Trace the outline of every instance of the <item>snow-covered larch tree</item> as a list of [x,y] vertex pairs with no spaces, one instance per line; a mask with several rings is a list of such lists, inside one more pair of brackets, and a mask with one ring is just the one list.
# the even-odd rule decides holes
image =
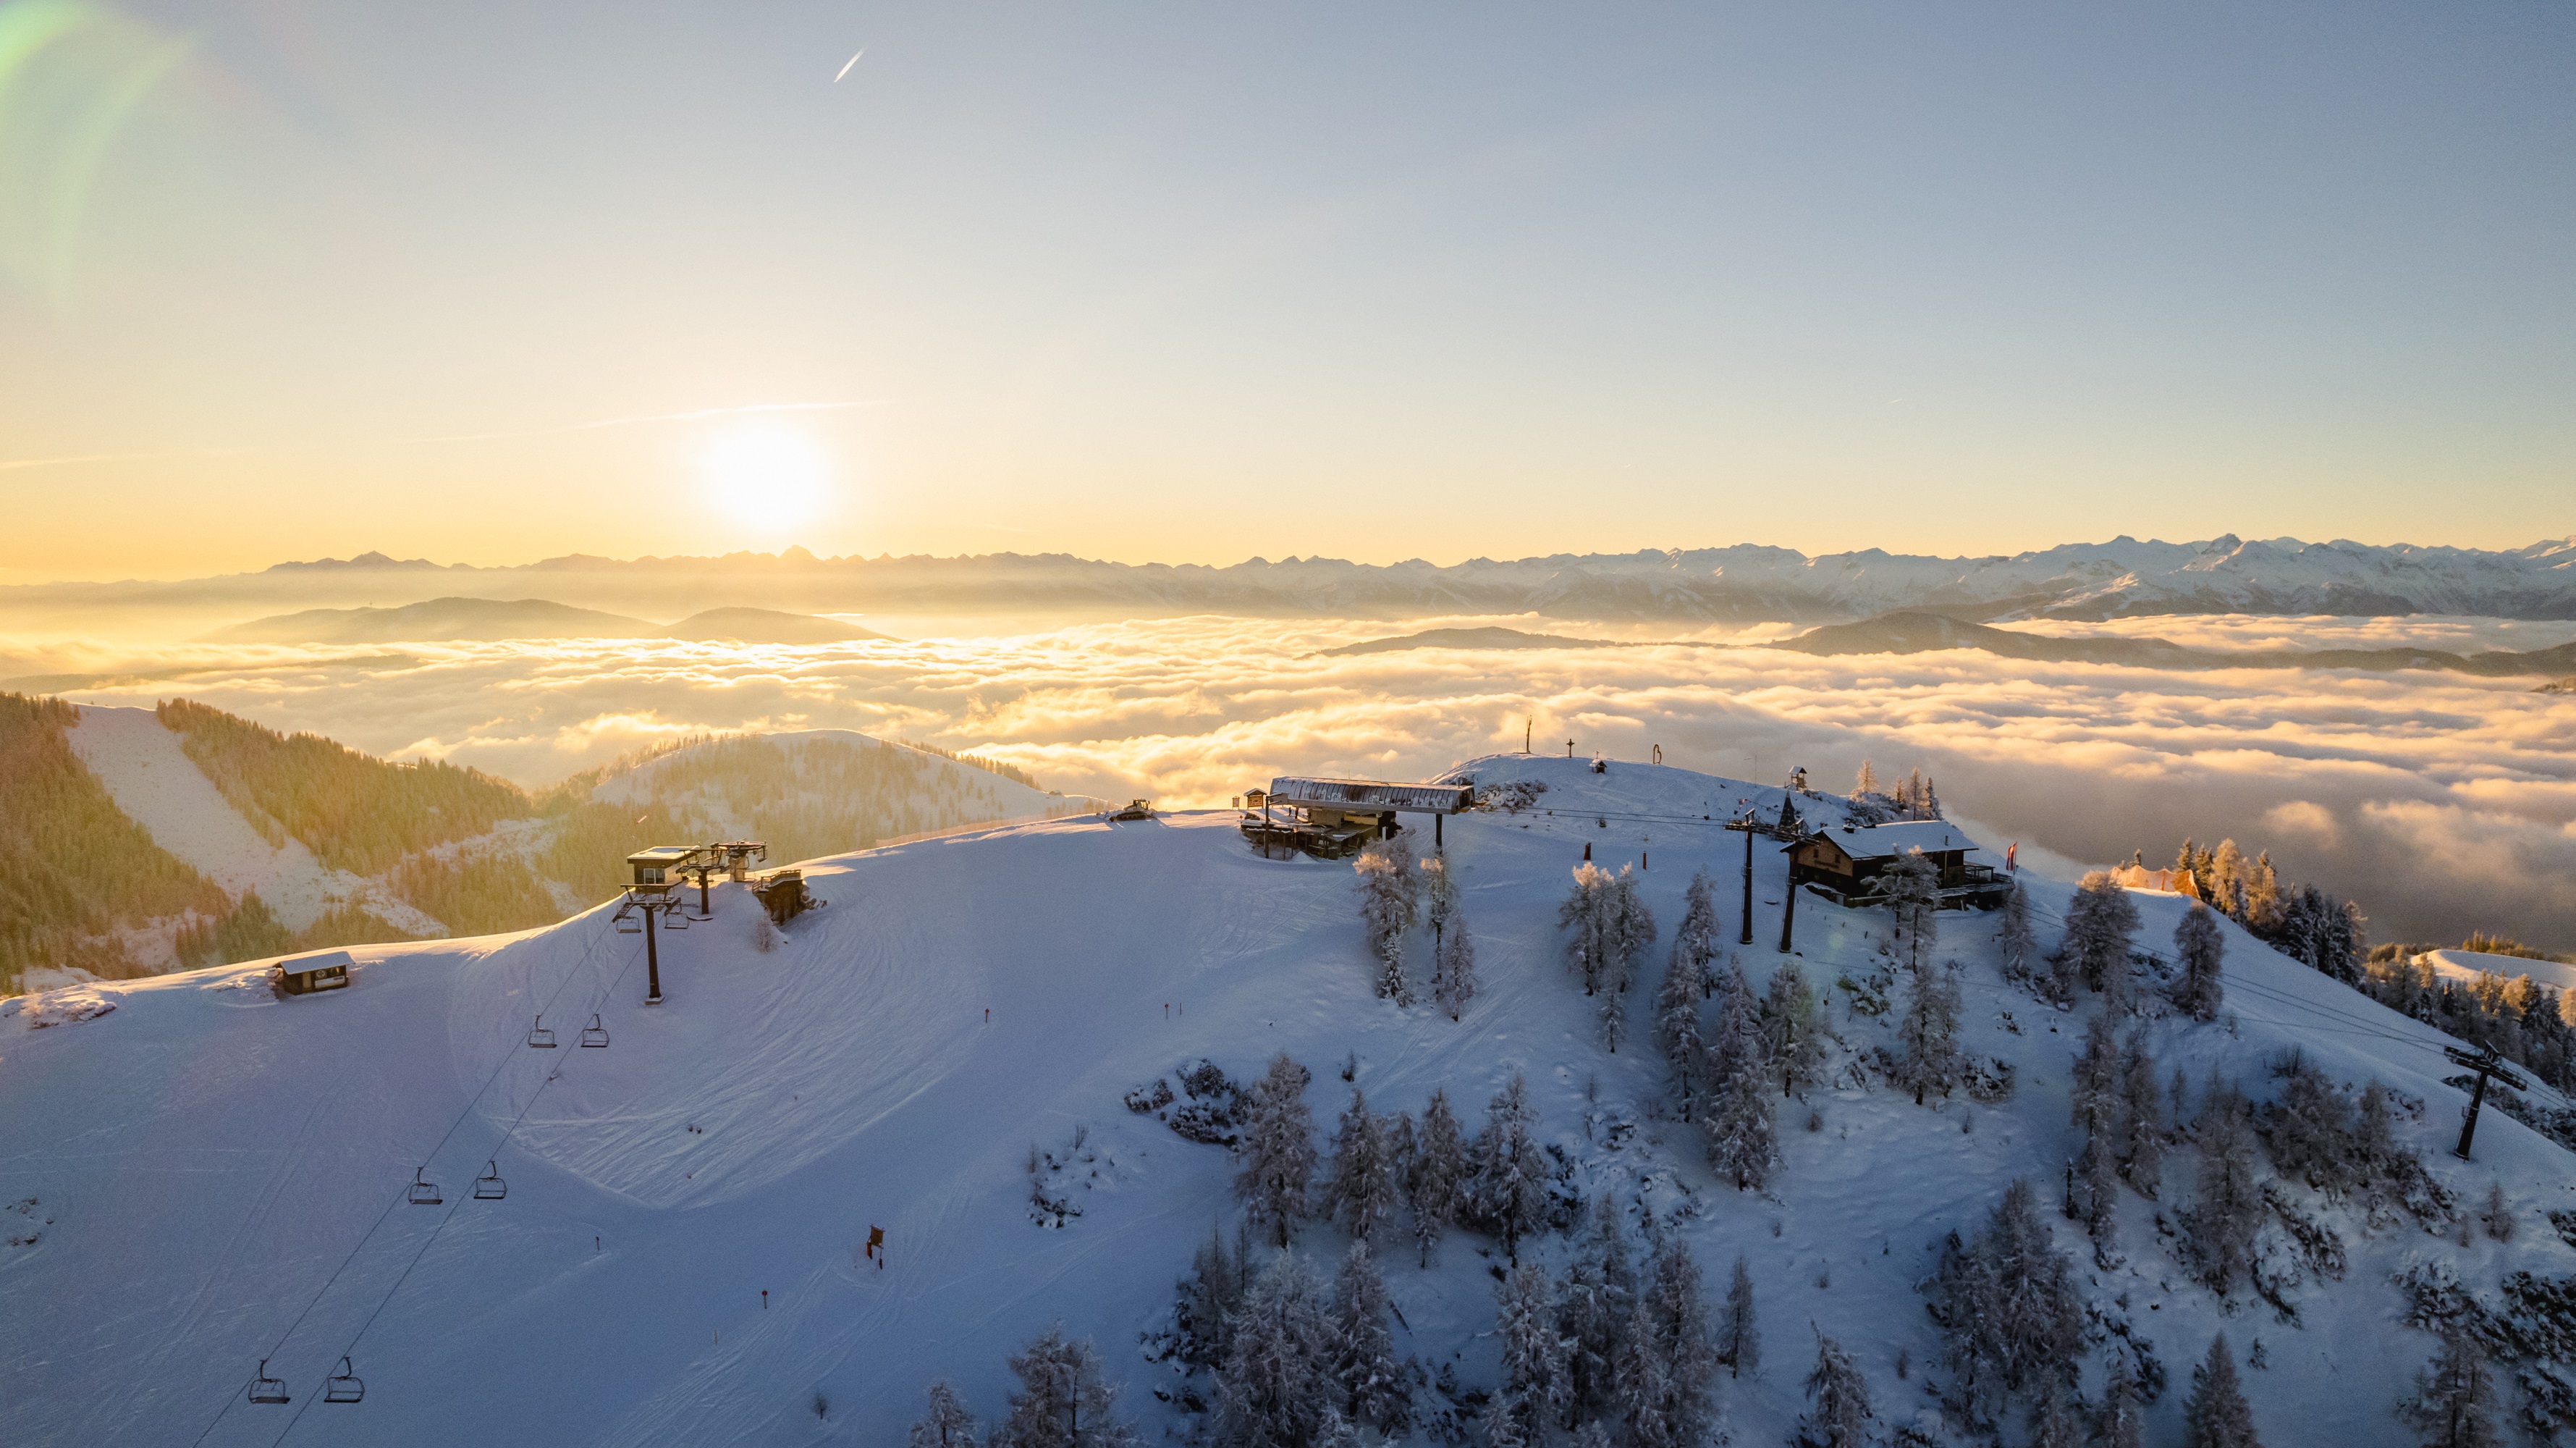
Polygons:
[[1517,1071],[1509,1084],[1490,1101],[1486,1125],[1476,1141],[1473,1154],[1473,1200],[1479,1215],[1503,1240],[1509,1260],[1516,1265],[1519,1240],[1537,1231],[1546,1219],[1548,1199],[1548,1161],[1533,1134],[1536,1113],[1529,1103],[1525,1078]]
[[1684,914],[1675,934],[1669,968],[1704,999],[1715,992],[1714,963],[1721,952],[1721,928],[1716,901],[1716,888],[1705,870],[1695,871],[1685,893]]
[[1559,907],[1559,928],[1572,928],[1563,950],[1568,968],[1582,979],[1587,995],[1596,995],[1616,944],[1615,923],[1609,903],[1613,877],[1589,860],[1573,869],[1570,892]]
[[2429,1432],[2425,1448],[2499,1448],[2501,1441],[2493,1420],[2493,1375],[2483,1351],[2467,1330],[2455,1324],[2443,1332],[2437,1355],[2421,1375],[2417,1392],[2399,1405],[2400,1416]]
[[1774,972],[1760,1007],[1760,1025],[1771,1064],[1781,1082],[1784,1096],[1796,1094],[1818,1083],[1824,1058],[1824,1040],[1817,1000],[1802,968],[1795,962],[1781,964]]
[[1799,1448],[1866,1448],[1870,1440],[1870,1424],[1874,1417],[1865,1379],[1848,1352],[1836,1340],[1817,1331],[1817,1360],[1806,1380],[1806,1392],[1814,1407],[1803,1417],[1797,1441]]
[[1271,1448],[1278,1444],[1314,1444],[1339,1393],[1333,1370],[1332,1338],[1325,1300],[1312,1272],[1294,1252],[1281,1252],[1247,1292],[1219,1386],[1213,1437],[1224,1448]]
[[2105,871],[2094,871],[2084,876],[2068,907],[2059,953],[2089,989],[2120,995],[2127,978],[2129,946],[2141,920],[2127,890]]
[[1730,964],[1721,975],[1707,1054],[1707,1083],[1703,1119],[1708,1163],[1722,1175],[1732,1177],[1740,1190],[1761,1188],[1779,1159],[1771,1062],[1761,1033],[1758,1004],[1740,965]]
[[1954,1231],[1947,1240],[1928,1288],[1930,1313],[1944,1332],[1943,1362],[1950,1375],[1944,1406],[1988,1432],[2015,1397],[2058,1386],[2073,1387],[2087,1323],[2070,1260],[2056,1249],[2035,1208],[2029,1183],[2015,1180],[1973,1241],[1963,1243]]
[[2215,1020],[2225,997],[2221,980],[2224,940],[2213,911],[2195,902],[2175,930],[2174,939],[2181,976],[2174,989],[2175,1005],[2198,1022]]
[[1353,1242],[1337,1275],[1329,1311],[1328,1328],[1333,1372],[1341,1390],[1340,1409],[1353,1423],[1365,1422],[1391,1437],[1402,1437],[1411,1424],[1411,1402],[1405,1366],[1395,1353],[1388,1327],[1390,1298],[1366,1241]]
[[1436,947],[1432,988],[1434,1004],[1454,1021],[1458,1021],[1476,994],[1479,986],[1472,935],[1463,914],[1453,911]]
[[2037,946],[2030,922],[2028,897],[2023,885],[2016,878],[1998,910],[1997,939],[2003,974],[2007,980],[2036,986],[2042,983],[2035,973]]
[[1326,1213],[1354,1237],[1363,1240],[1395,1210],[1399,1197],[1386,1122],[1368,1110],[1363,1091],[1355,1086],[1350,1107],[1341,1115],[1333,1141],[1333,1156],[1325,1191]]
[[1881,877],[1886,881],[1885,900],[1891,913],[1898,962],[1910,968],[1920,969],[1930,964],[1938,934],[1938,870],[1919,848],[1908,849]]
[[1407,1184],[1421,1266],[1428,1268],[1442,1232],[1458,1216],[1462,1194],[1469,1186],[1469,1155],[1461,1127],[1442,1090],[1435,1088],[1425,1109],[1417,1135],[1417,1145],[1409,1167]]
[[2213,1078],[2196,1125],[2197,1170],[2195,1199],[2183,1215],[2190,1249],[2203,1283],[2223,1298],[2232,1293],[2252,1268],[2255,1238],[2265,1216],[2248,1102],[2232,1083]]
[[1907,1007],[1898,1027],[1899,1052],[1895,1060],[1895,1079],[1900,1086],[1911,1091],[1917,1104],[1921,1104],[1929,1093],[1938,1092],[1946,1098],[1962,1078],[1963,1062],[1956,1038],[1961,1007],[1958,983],[1950,971],[1928,963],[1914,969]]
[[1242,1164],[1235,1185],[1251,1216],[1271,1231],[1276,1246],[1286,1246],[1298,1220],[1306,1214],[1309,1183],[1316,1169],[1312,1114],[1302,1097],[1310,1074],[1283,1051],[1252,1089],[1238,1149]]
[[1636,1286],[1621,1218],[1610,1193],[1598,1197],[1590,1235],[1568,1266],[1558,1292],[1557,1326],[1566,1341],[1570,1401],[1579,1415],[1595,1415],[1615,1408],[1615,1377],[1634,1312]]
[[2261,1448],[2223,1331],[2214,1337],[2207,1358],[2193,1370],[2191,1391],[2185,1403],[2185,1448]]
[[1758,1370],[1760,1362],[1760,1339],[1756,1316],[1754,1294],[1747,1258],[1739,1252],[1732,1267],[1727,1297],[1719,1319],[1715,1343],[1716,1360],[1727,1367],[1733,1379]]
[[991,1448],[1133,1448],[1142,1442],[1135,1428],[1114,1413],[1119,1388],[1105,1379],[1096,1349],[1089,1340],[1068,1340],[1057,1323],[1020,1353],[1009,1358],[1008,1365],[1021,1382],[1021,1389],[1010,1396],[1010,1413],[995,1431]]
[[1704,1044],[1700,1016],[1702,993],[1695,978],[1698,972],[1685,969],[1677,946],[1674,959],[1668,966],[1655,998],[1654,1039],[1668,1066],[1672,1083],[1670,1101],[1677,1118],[1685,1122],[1696,1120],[1705,1091]]
[[1444,932],[1455,917],[1458,903],[1457,882],[1444,856],[1421,858],[1419,865],[1425,923],[1432,927],[1436,936]]
[[1376,994],[1409,1006],[1413,998],[1403,970],[1403,940],[1418,918],[1421,883],[1411,852],[1390,838],[1372,841],[1354,860],[1356,894],[1368,946],[1377,965]]
[[1698,1261],[1678,1234],[1669,1234],[1659,1241],[1650,1257],[1646,1278],[1639,1291],[1644,1327],[1658,1356],[1665,1381],[1662,1415],[1676,1443],[1697,1444],[1705,1440],[1714,1422],[1713,1395],[1719,1353]]
[[1525,1441],[1538,1442],[1571,1399],[1565,1340],[1555,1323],[1553,1294],[1546,1269],[1534,1262],[1514,1266],[1497,1289],[1496,1329],[1504,1381],[1502,1400],[1520,1417]]
[[1247,1265],[1228,1252],[1222,1235],[1212,1223],[1210,1238],[1195,1251],[1190,1275],[1179,1282],[1175,1310],[1175,1324],[1180,1342],[1179,1357],[1190,1368],[1220,1368],[1227,1357],[1233,1321],[1247,1287]]
[[2136,1189],[2152,1200],[2158,1195],[2166,1138],[2155,1060],[2148,1049],[2144,1025],[2131,1031],[2123,1054],[2121,1131],[2122,1147],[2121,1175]]
[[908,1448],[977,1448],[976,1420],[949,1382],[940,1379],[929,1386],[927,1411],[911,1427],[908,1437]]
[[2087,1022],[2083,1046],[2074,1061],[2070,1097],[2072,1126],[2095,1135],[2107,1135],[2118,1120],[2122,1093],[2121,1062],[2113,1023],[2107,1010],[2096,1012]]

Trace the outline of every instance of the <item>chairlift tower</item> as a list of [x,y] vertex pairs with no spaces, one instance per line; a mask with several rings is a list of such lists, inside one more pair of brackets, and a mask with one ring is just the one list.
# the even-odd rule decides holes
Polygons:
[[2470,1160],[2472,1143],[2490,1078],[2511,1089],[2528,1090],[2528,1085],[2505,1062],[2492,1045],[2486,1045],[2474,1052],[2447,1046],[2443,1048],[2445,1056],[2455,1064],[2465,1067],[2477,1075],[2469,1105],[2464,1114],[2463,1127],[2455,1152],[2461,1160]]
[[613,921],[621,933],[640,933],[645,936],[648,968],[648,1006],[663,1003],[659,982],[655,916],[659,911],[664,929],[685,930],[689,919],[671,893],[690,868],[700,863],[705,848],[698,846],[657,846],[627,856],[633,877]]
[[1743,833],[1745,841],[1745,854],[1742,883],[1742,922],[1739,944],[1750,945],[1753,941],[1752,925],[1753,905],[1753,840],[1760,828],[1749,808],[1744,815],[1726,822],[1722,828]]

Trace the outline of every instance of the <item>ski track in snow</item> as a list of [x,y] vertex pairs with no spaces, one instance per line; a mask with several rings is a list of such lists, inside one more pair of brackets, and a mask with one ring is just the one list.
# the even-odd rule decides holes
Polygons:
[[[1781,1442],[1801,1409],[1811,1321],[1845,1341],[1871,1376],[1884,1423],[1913,1420],[1924,1376],[1895,1380],[1896,1352],[1931,1365],[1936,1341],[1915,1289],[1944,1231],[1973,1231],[2013,1175],[2053,1188],[2074,1143],[2065,1096],[2083,1021],[2002,988],[1985,917],[1945,917],[1941,951],[1969,964],[1962,1046],[2019,1064],[2019,1094],[1997,1107],[1825,1088],[1781,1114],[1785,1164],[1769,1193],[1741,1194],[1709,1178],[1693,1128],[1653,1120],[1620,1149],[1585,1140],[1586,1107],[1627,1108],[1664,1088],[1647,1010],[1693,867],[1716,875],[1726,940],[1759,984],[1775,966],[1781,859],[1759,841],[1755,945],[1736,947],[1741,837],[1695,821],[1780,792],[1666,768],[1503,756],[1475,763],[1484,779],[1546,779],[1539,812],[1447,823],[1485,988],[1462,1022],[1373,1000],[1346,865],[1253,858],[1224,811],[1129,824],[1065,820],[888,848],[808,867],[824,909],[795,922],[774,954],[754,951],[748,892],[719,885],[713,919],[660,937],[666,1005],[645,1008],[641,940],[611,931],[605,909],[513,937],[360,948],[350,990],[288,1001],[240,987],[262,964],[95,986],[118,1010],[44,1031],[0,1021],[0,1200],[37,1196],[56,1225],[0,1258],[0,1358],[15,1443],[190,1442],[221,1411],[206,1444],[322,1443],[877,1444],[898,1441],[931,1378],[950,1377],[989,1424],[1011,1387],[1002,1359],[1054,1319],[1096,1340],[1150,1441],[1188,1421],[1151,1397],[1173,1372],[1138,1355],[1198,1242],[1235,1213],[1228,1157],[1122,1108],[1120,1094],[1203,1054],[1244,1080],[1284,1048],[1309,1067],[1320,1135],[1349,1101],[1337,1069],[1352,1050],[1373,1109],[1417,1111],[1440,1086],[1472,1132],[1511,1071],[1526,1070],[1543,1129],[1607,1185],[1658,1172],[1686,1187],[1700,1214],[1679,1222],[1716,1294],[1736,1253],[1751,1258],[1767,1349],[1762,1373],[1719,1387],[1738,1443]],[[2482,1286],[2510,1267],[2576,1269],[2536,1209],[2565,1203],[2566,1155],[2499,1113],[2485,1117],[2474,1167],[2445,1154],[2456,1124],[2437,1037],[2228,929],[2231,1024],[2150,1023],[2163,1074],[2224,1068],[2264,1094],[2263,1063],[2294,1036],[2341,1081],[2378,1076],[2431,1105],[2402,1129],[2440,1177],[2472,1200],[2500,1178],[2527,1220],[2515,1245],[2461,1248],[2408,1227],[2355,1239],[2345,1281],[2303,1290],[2308,1327],[2280,1326],[2261,1307],[2229,1318],[2172,1268],[2134,1194],[2121,1207],[2125,1268],[2078,1273],[2093,1301],[2123,1294],[2175,1380],[2150,1420],[2156,1441],[2175,1439],[2190,1368],[2222,1325],[2241,1355],[2262,1337],[2272,1366],[2245,1376],[2271,1441],[2392,1441],[2391,1407],[2433,1345],[2401,1327],[2389,1273],[2413,1256],[2441,1256]],[[1639,973],[1627,1047],[1603,1052],[1590,1006],[1561,965],[1554,911],[1585,840],[1610,868],[1652,849],[1643,887],[1662,932]],[[1381,1250],[1406,1349],[1474,1384],[1493,1380],[1491,1243],[1453,1231],[1426,1272],[1405,1243]],[[1808,898],[1799,913],[1799,961],[1855,1046],[1885,1040],[1883,1025],[1850,1019],[1832,982],[1875,961],[1886,919]],[[1062,1152],[1082,1125],[1103,1175],[1060,1231],[1031,1224],[1025,1163],[1033,1144]],[[241,1402],[248,1374],[293,1322],[271,1365],[298,1399],[284,1410]],[[362,1405],[307,1405],[345,1351],[369,1386]],[[2142,946],[2164,948],[2184,902],[2141,892]],[[446,1206],[397,1204],[423,1155]],[[1311,1224],[1298,1246],[1329,1268],[1343,1239]],[[509,1183],[503,1202],[467,1196],[488,1157]],[[857,1259],[868,1226],[887,1228],[888,1268]],[[574,1044],[594,1009],[614,1036],[604,1052]],[[2059,910],[2069,887],[2027,876],[2037,906]],[[522,1044],[540,1008],[562,1047]],[[2088,1265],[2077,1228],[2048,1213],[2051,1229]],[[1555,1268],[1568,1244],[1548,1236],[1532,1249]]]

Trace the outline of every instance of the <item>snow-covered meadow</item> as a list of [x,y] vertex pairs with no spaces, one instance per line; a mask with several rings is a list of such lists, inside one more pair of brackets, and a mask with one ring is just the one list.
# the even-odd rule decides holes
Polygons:
[[[2190,1366],[2222,1326],[2234,1342],[2267,1441],[2394,1442],[2393,1408],[2434,1343],[2406,1327],[2391,1274],[2420,1260],[2490,1287],[2505,1270],[2576,1271],[2542,1212],[2569,1206],[2562,1149],[2490,1112],[2473,1166],[2444,1155],[2457,1122],[2438,1037],[2226,929],[2228,1011],[2209,1025],[2158,1012],[2140,1018],[2160,1067],[2201,1088],[2214,1069],[2265,1097],[2270,1063],[2294,1043],[2338,1082],[2383,1081],[2412,1103],[2397,1129],[2464,1202],[2501,1183],[2521,1229],[2510,1245],[2322,1208],[2350,1247],[2344,1275],[2291,1288],[2303,1326],[2192,1285],[2153,1222],[2192,1191],[2178,1160],[2161,1203],[2124,1197],[2121,1267],[2098,1271],[2054,1189],[2076,1145],[2067,1098],[2083,1022],[2003,983],[1987,915],[1943,917],[1939,952],[1964,966],[1963,1047],[2014,1066],[2014,1094],[1993,1105],[1866,1088],[1844,1067],[1893,1033],[1850,1003],[1886,963],[1887,915],[1803,902],[1796,956],[1840,1037],[1825,1084],[1779,1112],[1784,1164],[1763,1192],[1740,1192],[1705,1167],[1696,1128],[1658,1118],[1666,1073],[1642,1025],[1692,870],[1716,876],[1726,939],[1759,984],[1778,966],[1779,856],[1759,848],[1753,945],[1734,946],[1743,838],[1699,821],[1778,793],[1676,768],[1501,756],[1471,762],[1481,781],[1544,780],[1536,811],[1453,818],[1445,832],[1484,987],[1461,1021],[1375,999],[1347,865],[1255,858],[1224,811],[1124,824],[1067,821],[900,846],[810,867],[823,908],[762,953],[745,891],[719,886],[713,920],[659,938],[666,1005],[644,1007],[642,945],[595,912],[517,936],[363,950],[349,991],[279,1001],[250,966],[79,988],[85,1010],[0,1019],[0,1198],[25,1203],[34,1240],[0,1255],[0,1342],[15,1442],[330,1442],[890,1443],[943,1375],[989,1420],[1012,1385],[1002,1360],[1056,1319],[1098,1343],[1149,1441],[1188,1422],[1154,1393],[1181,1380],[1149,1353],[1195,1245],[1237,1213],[1227,1152],[1186,1140],[1121,1097],[1204,1056],[1244,1081],[1285,1050],[1314,1073],[1305,1099],[1325,1127],[1347,1102],[1343,1062],[1376,1109],[1419,1111],[1438,1086],[1474,1130],[1489,1098],[1520,1073],[1573,1183],[1684,1240],[1716,1292],[1739,1253],[1752,1269],[1767,1366],[1718,1392],[1736,1443],[1780,1443],[1798,1415],[1813,1326],[1852,1349],[1889,1424],[1920,1419],[1939,1342],[1918,1290],[1945,1232],[1974,1233],[2011,1179],[2032,1181],[2089,1302],[2151,1342],[2174,1383],[2149,1413],[2155,1441],[2175,1437]],[[1644,958],[1630,1043],[1613,1055],[1562,957],[1556,910],[1586,843],[1603,865],[1632,863],[1663,934]],[[1453,1230],[1429,1271],[1385,1252],[1401,1351],[1471,1387],[1494,1385],[1495,1243]],[[2141,946],[2165,949],[2185,902],[2141,892]],[[318,1401],[343,1353],[368,1385],[360,1405]],[[1033,1221],[1031,1160],[1079,1216]],[[252,1406],[242,1389],[265,1356],[295,1401]],[[2045,944],[2069,886],[2031,879]],[[1297,1248],[1329,1267],[1344,1239],[1315,1223]],[[498,1202],[467,1195],[488,1160],[509,1185]],[[438,1208],[404,1203],[416,1168],[444,1192]],[[1574,1246],[1549,1233],[1527,1253],[1558,1266]],[[886,1229],[887,1265],[861,1257],[869,1227]],[[540,1011],[564,1045],[524,1044]],[[596,1011],[609,1047],[573,1044]]]

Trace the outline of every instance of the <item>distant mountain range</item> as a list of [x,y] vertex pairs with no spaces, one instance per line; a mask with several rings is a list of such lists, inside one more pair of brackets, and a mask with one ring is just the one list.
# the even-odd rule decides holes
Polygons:
[[0,589],[0,611],[87,615],[119,607],[257,608],[292,601],[314,606],[382,603],[393,597],[551,598],[574,607],[663,614],[681,611],[716,588],[784,610],[968,614],[1078,609],[1134,617],[1192,613],[1389,618],[1526,614],[1555,618],[1842,622],[1904,611],[1933,611],[1971,622],[2037,617],[2088,620],[2163,614],[2367,615],[2462,614],[2533,620],[2576,619],[2576,537],[2505,551],[2338,542],[2248,541],[2229,535],[2189,544],[2118,539],[2010,555],[1946,558],[1865,551],[1817,556],[1762,546],[1379,565],[1324,558],[1252,559],[1231,566],[1124,564],[1056,555],[817,557],[808,552],[616,560],[577,554],[514,567],[482,568],[368,555],[280,564],[261,573],[189,581],[26,585]]
[[1909,654],[1950,649],[1975,649],[2006,657],[2055,662],[2095,662],[2167,669],[2294,668],[2378,670],[2439,670],[2486,676],[2559,674],[2576,667],[2576,642],[2528,652],[2486,651],[2468,655],[2418,648],[2319,650],[2196,650],[2159,638],[2082,637],[2062,638],[1966,623],[1935,613],[1899,612],[1855,623],[1826,626],[1770,646],[1815,655]]
[[689,640],[801,644],[885,638],[880,634],[829,619],[750,607],[708,609],[670,626],[540,599],[501,600],[444,597],[394,608],[315,609],[253,620],[213,634],[218,641],[317,644],[500,640],[526,638],[675,638]]

